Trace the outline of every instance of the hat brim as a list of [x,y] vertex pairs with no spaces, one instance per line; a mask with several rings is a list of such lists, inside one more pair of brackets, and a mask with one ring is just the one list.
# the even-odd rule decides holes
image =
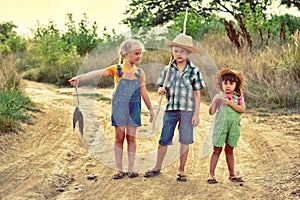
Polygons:
[[185,49],[191,52],[192,53],[199,53],[202,51],[198,48],[197,48],[185,45],[180,44],[172,41],[168,39],[165,39],[165,42],[168,47],[177,46]]
[[243,80],[243,77],[241,73],[228,68],[225,68],[220,71],[220,76],[222,76],[226,74],[231,74],[237,77],[242,84]]

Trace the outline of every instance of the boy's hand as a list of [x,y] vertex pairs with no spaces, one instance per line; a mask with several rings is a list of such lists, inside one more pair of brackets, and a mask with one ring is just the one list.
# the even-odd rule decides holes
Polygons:
[[158,88],[158,92],[160,95],[164,95],[166,92],[166,91],[164,87],[160,87]]
[[194,114],[192,118],[192,126],[195,127],[199,125],[200,121],[199,114]]
[[149,121],[151,124],[154,118],[154,116],[155,114],[153,109],[151,109],[150,111],[149,109],[150,119],[149,117]]

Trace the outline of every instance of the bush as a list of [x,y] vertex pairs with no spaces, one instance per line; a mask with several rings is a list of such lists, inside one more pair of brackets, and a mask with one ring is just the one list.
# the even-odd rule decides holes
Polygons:
[[18,90],[6,90],[2,88],[0,90],[0,129],[1,133],[9,132],[12,131],[16,131],[20,126],[19,122],[27,122],[28,120],[27,110],[32,110],[32,104],[29,98],[22,95],[22,93]]

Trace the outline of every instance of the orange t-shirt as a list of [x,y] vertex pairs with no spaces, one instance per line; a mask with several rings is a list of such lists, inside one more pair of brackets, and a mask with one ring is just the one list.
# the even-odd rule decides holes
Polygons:
[[[121,69],[123,73],[122,78],[128,79],[130,80],[134,80],[138,78],[136,75],[138,75],[138,72],[137,67],[133,66],[134,67],[127,67],[121,64]],[[116,85],[119,82],[120,78],[118,75],[118,72],[117,65],[112,65],[108,67],[107,66],[106,70],[109,74],[110,76],[114,76],[114,81]],[[145,82],[146,81],[145,74],[143,70],[141,70],[141,75],[140,82],[141,84]]]

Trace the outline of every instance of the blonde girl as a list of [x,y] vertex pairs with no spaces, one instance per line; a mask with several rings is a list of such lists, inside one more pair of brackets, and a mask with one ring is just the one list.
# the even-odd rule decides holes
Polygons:
[[[112,124],[115,128],[115,136],[114,149],[116,165],[116,172],[113,176],[113,179],[121,179],[126,175],[131,178],[137,177],[139,174],[134,169],[134,165],[136,150],[136,131],[138,126],[141,126],[141,96],[150,113],[150,118],[149,120],[151,123],[154,116],[154,113],[145,83],[146,78],[143,70],[135,66],[141,59],[144,46],[141,42],[133,39],[128,39],[121,44],[119,52],[120,58],[120,63],[108,67],[104,69],[97,70],[76,76],[69,80],[70,84],[74,86],[77,86],[80,80],[85,80],[97,77],[106,76],[114,76],[115,89],[114,89],[112,101],[112,111],[111,118]],[[126,137],[127,142],[128,160],[128,169],[126,173],[123,170],[122,160],[123,152],[123,145]]]

